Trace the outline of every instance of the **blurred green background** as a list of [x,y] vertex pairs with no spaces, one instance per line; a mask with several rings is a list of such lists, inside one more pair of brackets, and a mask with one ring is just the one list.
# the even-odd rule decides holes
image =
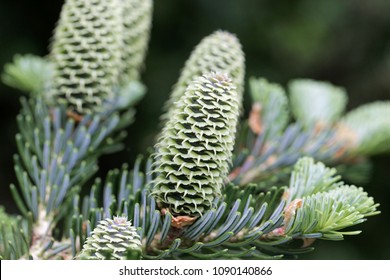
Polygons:
[[[158,120],[163,102],[167,99],[172,86],[176,81],[181,68],[195,45],[205,36],[217,29],[228,30],[238,36],[244,48],[247,62],[246,77],[261,76],[284,85],[292,78],[309,78],[328,81],[346,88],[349,96],[348,109],[376,100],[390,100],[390,0],[192,0],[155,0],[152,34],[143,79],[148,89],[147,95],[137,107],[136,122],[128,129],[129,133],[126,142],[127,149],[117,154],[103,157],[100,162],[102,177],[108,169],[118,167],[124,162],[132,163],[137,155],[153,145],[155,135],[158,131]],[[382,214],[359,226],[363,231],[361,235],[347,238],[341,242],[318,241],[314,252],[299,257],[306,259],[390,259],[390,155],[373,157],[374,169],[372,177],[364,187],[381,205]],[[58,0],[1,0],[0,5],[0,69],[17,53],[31,53],[43,56],[47,54],[49,42],[63,2]],[[12,157],[16,150],[14,139],[16,133],[15,118],[19,109],[19,92],[0,84],[0,194],[0,202],[10,212],[17,212],[9,193],[9,185],[15,182]],[[246,110],[249,106],[249,97],[246,92]]]

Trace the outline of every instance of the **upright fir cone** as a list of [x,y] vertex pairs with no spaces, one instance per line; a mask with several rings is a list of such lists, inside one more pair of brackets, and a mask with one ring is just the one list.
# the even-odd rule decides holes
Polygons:
[[178,81],[175,85],[169,99],[165,105],[166,112],[162,117],[162,122],[165,122],[172,114],[176,107],[175,103],[183,95],[188,85],[192,82],[195,77],[212,72],[224,72],[230,76],[237,88],[237,93],[239,97],[239,102],[241,107],[244,86],[245,64],[245,59],[240,42],[236,36],[226,31],[216,31],[202,40],[195,48],[186,62]]
[[153,5],[153,0],[123,0],[123,25],[124,23],[123,37],[124,42],[123,57],[124,73],[123,80],[139,80],[140,76],[140,73],[147,50],[147,46],[149,41],[152,17]]
[[68,104],[69,110],[73,110],[80,114],[91,113],[102,110],[103,103],[114,98],[113,88],[117,85],[121,68],[122,58],[123,40],[122,36],[123,30],[122,9],[121,0],[66,0],[63,6],[58,24],[56,28],[51,48],[51,57],[54,65],[53,90],[53,98],[55,102]]
[[197,78],[191,83],[183,95],[176,104],[175,110],[163,129],[157,144],[155,171],[158,175],[152,192],[160,206],[175,215],[199,216],[213,207],[214,199],[221,195],[221,189],[229,170],[229,165],[231,161],[239,112],[239,98],[234,83],[226,74],[212,73]]
[[99,223],[93,231],[90,237],[88,237],[83,246],[83,248],[77,258],[78,259],[96,260],[113,259],[121,260],[126,259],[140,259],[142,252],[140,237],[136,231],[136,230],[127,219],[126,217],[115,217],[112,219],[106,219],[99,222]]

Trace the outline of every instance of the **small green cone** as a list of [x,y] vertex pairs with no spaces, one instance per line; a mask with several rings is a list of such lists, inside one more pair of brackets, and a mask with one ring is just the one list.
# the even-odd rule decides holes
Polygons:
[[112,219],[106,219],[99,222],[99,223],[85,242],[82,250],[77,258],[77,259],[92,260],[99,260],[114,259],[118,260],[133,259],[141,259],[142,251],[140,238],[136,230],[127,219],[127,217],[115,217]]

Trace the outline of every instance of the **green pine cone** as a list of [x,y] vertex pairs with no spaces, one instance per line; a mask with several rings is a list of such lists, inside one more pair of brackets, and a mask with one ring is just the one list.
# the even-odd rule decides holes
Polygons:
[[52,98],[56,102],[68,104],[70,110],[74,110],[81,114],[90,113],[101,110],[104,102],[111,101],[114,97],[113,88],[117,85],[122,63],[123,37],[122,39],[123,27],[122,12],[123,8],[119,0],[67,0],[63,6],[59,22],[55,30],[54,38],[51,48],[51,55],[54,65],[54,73]]
[[83,246],[82,250],[77,258],[80,259],[94,260],[115,259],[119,260],[130,259],[140,259],[142,252],[140,237],[131,223],[126,217],[115,217],[112,219],[101,220],[92,233],[90,237],[88,237]]
[[123,37],[125,47],[123,50],[124,77],[125,80],[139,80],[141,67],[142,68],[148,45],[152,19],[153,1],[151,0],[123,0],[123,22],[124,26]]
[[178,81],[174,87],[170,97],[168,101],[165,105],[166,112],[162,117],[163,122],[169,118],[175,109],[175,103],[184,93],[188,85],[192,82],[195,77],[212,72],[222,72],[228,74],[232,79],[237,88],[237,92],[239,96],[240,107],[241,106],[244,87],[245,63],[245,57],[240,43],[236,36],[228,32],[222,31],[217,31],[206,37],[196,46],[188,60],[186,62]]
[[235,87],[232,81],[226,74],[212,73],[197,78],[190,84],[184,94],[176,104],[176,110],[163,129],[156,147],[156,159],[154,172],[158,173],[152,193],[155,197],[161,208],[165,208],[175,215],[199,216],[212,207],[214,199],[221,195],[221,189],[229,170],[229,165],[231,161],[239,112],[239,98]]

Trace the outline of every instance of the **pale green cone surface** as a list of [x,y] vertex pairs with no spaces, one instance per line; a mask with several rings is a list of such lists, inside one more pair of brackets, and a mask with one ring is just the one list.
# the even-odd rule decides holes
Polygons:
[[68,104],[69,108],[82,114],[102,110],[103,103],[114,98],[113,88],[117,85],[121,67],[123,43],[122,32],[123,34],[122,7],[119,0],[67,0],[63,6],[59,22],[55,30],[51,51],[51,57],[54,64],[53,95],[53,101]]
[[124,26],[123,37],[125,47],[123,50],[124,80],[139,80],[140,73],[146,53],[150,35],[151,23],[152,20],[153,0],[123,0],[123,22]]
[[231,79],[225,74],[212,73],[197,78],[190,84],[185,93],[176,104],[176,110],[164,127],[156,146],[157,150],[156,156],[155,171],[158,175],[156,179],[153,194],[162,207],[166,208],[175,215],[185,215],[194,216],[201,215],[207,210],[213,207],[213,202],[215,198],[221,195],[221,188],[229,170],[229,164],[231,160],[239,111],[239,104],[236,89]]
[[236,86],[240,104],[241,104],[244,86],[245,64],[245,59],[240,42],[236,36],[226,31],[216,31],[202,40],[195,48],[186,62],[180,76],[178,81],[175,85],[168,101],[165,105],[166,113],[162,116],[162,120],[166,121],[174,111],[176,107],[175,102],[179,100],[186,90],[187,86],[192,82],[195,77],[212,72],[222,72],[228,74],[231,78]]
[[93,231],[90,237],[88,237],[78,258],[80,259],[101,260],[108,259],[125,259],[129,258],[136,259],[140,258],[142,251],[140,238],[136,230],[127,219],[126,217],[115,217],[112,219],[106,219],[99,222],[99,223]]

